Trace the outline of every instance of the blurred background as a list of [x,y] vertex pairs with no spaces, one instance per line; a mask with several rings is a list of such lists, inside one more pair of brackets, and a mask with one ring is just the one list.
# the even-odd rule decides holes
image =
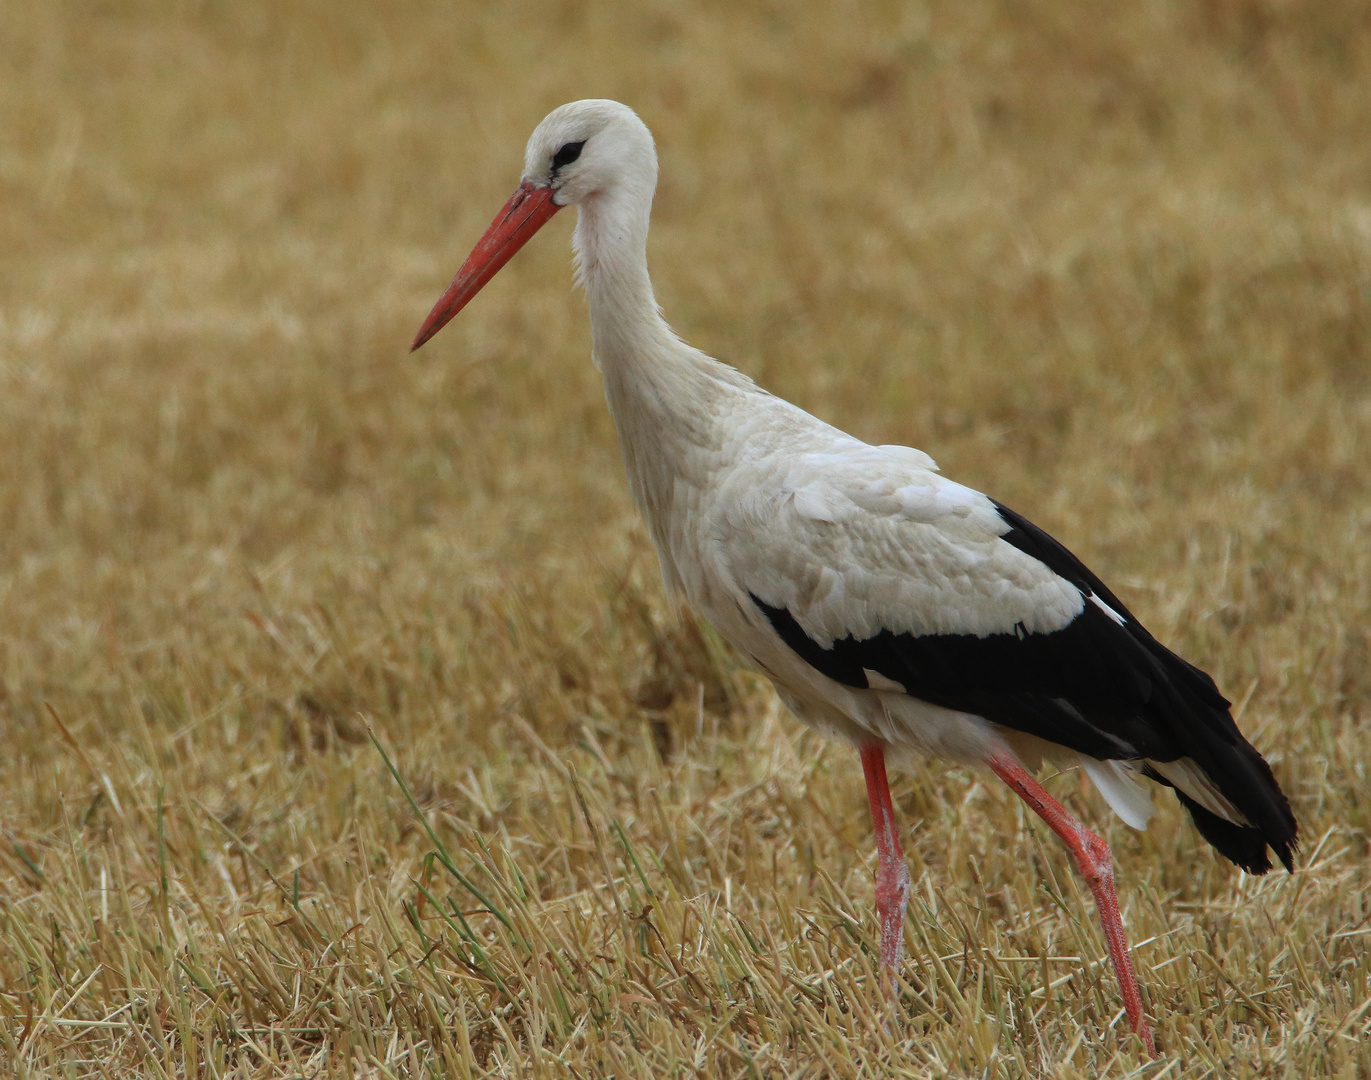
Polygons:
[[[271,942],[311,971],[325,945],[247,917],[302,896],[369,927],[400,907],[427,841],[365,735],[370,722],[455,850],[497,833],[535,861],[574,844],[544,822],[563,797],[545,753],[585,756],[592,805],[654,850],[678,840],[703,889],[748,891],[760,920],[806,902],[816,864],[867,898],[865,809],[855,764],[780,715],[768,690],[662,596],[652,550],[629,502],[569,266],[570,214],[556,219],[438,339],[414,356],[407,343],[475,239],[518,182],[525,138],[548,110],[576,97],[617,97],[653,129],[662,161],[650,252],[659,300],[682,337],[869,442],[907,442],[1055,533],[1107,579],[1162,640],[1214,673],[1292,796],[1323,875],[1272,907],[1322,941],[1365,925],[1371,522],[1371,5],[1348,0],[966,3],[596,2],[522,3],[11,0],[0,7],[0,612],[0,927],[0,1011],[15,1019],[0,1051],[25,1068],[149,1068],[127,1018],[164,1017],[176,1070],[267,1069],[266,1060],[385,1061],[385,1011],[309,1020],[259,987],[243,941]],[[1298,1030],[1357,1033],[1351,1012],[1369,992],[1366,958],[1334,951],[1304,969],[1255,930],[1229,961],[1264,987],[1262,1027],[1274,1047]],[[934,766],[901,780],[901,811],[931,838],[922,859],[940,889],[963,876],[971,844],[986,879],[1016,872],[992,829],[1017,817],[965,775]],[[1122,865],[1161,897],[1148,933],[1177,933],[1177,896],[1205,911],[1242,897],[1170,805],[1150,834],[1115,837]],[[506,1068],[531,1028],[500,1028],[475,990],[443,1005],[443,1024],[488,1025],[452,1071]],[[665,769],[716,849],[641,810],[626,778]],[[1102,1022],[1087,1004],[1047,1014],[1044,1061]],[[981,1047],[950,1019],[946,1045],[977,1068],[1023,1041],[1015,1023]],[[759,855],[709,815],[734,795],[771,833]],[[260,1057],[223,1032],[247,1025],[354,1033],[261,1043]],[[1192,1029],[1162,1030],[1172,1047],[1253,1020],[1195,1007]],[[602,864],[589,854],[539,878],[545,897],[568,893]],[[1309,1069],[1371,1069],[1364,1052],[1332,1039]],[[119,1021],[59,1039],[67,1018],[142,1002]],[[390,945],[359,959],[353,994],[365,995]],[[757,760],[789,772],[754,806]],[[944,805],[982,801],[953,842]],[[224,993],[185,991],[172,954]],[[389,884],[368,900],[350,874],[363,865]],[[810,872],[802,889],[776,870],[772,855]],[[1189,974],[1247,1009],[1197,960]],[[1103,820],[1100,804],[1070,777],[1086,817]],[[765,1024],[737,1035],[756,1053]]]

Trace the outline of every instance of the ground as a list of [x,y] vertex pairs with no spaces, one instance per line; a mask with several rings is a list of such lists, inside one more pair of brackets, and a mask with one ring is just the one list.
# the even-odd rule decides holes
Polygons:
[[1049,789],[1107,837],[1163,1062],[1151,1077],[1371,1077],[1371,795],[1371,13],[1363,3],[1266,0],[1149,3],[523,3],[15,0],[0,7],[0,1005],[0,1068],[7,1076],[1120,1077],[1141,1068],[1087,897],[1056,840],[994,778],[929,761],[895,776],[893,791],[914,878],[899,1015],[883,1019],[874,965],[873,844],[857,755],[801,729],[759,679],[663,594],[649,542],[629,502],[569,266],[570,214],[557,218],[439,338],[412,357],[406,343],[518,176],[525,137],[550,108],[580,96],[613,96],[634,105],[656,133],[663,163],[650,252],[660,300],[681,334],[807,408],[873,442],[907,442],[1053,532],[1082,556],[1165,642],[1213,673],[1291,797],[1303,832],[1295,875],[1243,876],[1200,841],[1167,792],[1144,834],[1116,822],[1077,770],[1044,777]]

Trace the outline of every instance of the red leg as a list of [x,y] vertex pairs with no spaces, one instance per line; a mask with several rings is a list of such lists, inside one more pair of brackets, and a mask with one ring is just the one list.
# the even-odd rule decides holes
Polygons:
[[1074,856],[1081,872],[1093,895],[1101,920],[1110,958],[1119,982],[1126,1011],[1133,1031],[1140,1037],[1150,1057],[1157,1057],[1149,1026],[1143,1012],[1138,983],[1122,925],[1113,878],[1112,855],[1106,842],[1079,823],[1039,785],[1033,777],[1016,761],[1005,755],[992,755],[985,760],[990,768],[1014,790],[1063,840]]
[[875,893],[881,932],[881,959],[887,993],[894,993],[894,975],[900,964],[902,949],[903,925],[911,882],[909,871],[898,837],[885,767],[883,748],[880,744],[869,744],[860,748],[878,850],[878,869]]

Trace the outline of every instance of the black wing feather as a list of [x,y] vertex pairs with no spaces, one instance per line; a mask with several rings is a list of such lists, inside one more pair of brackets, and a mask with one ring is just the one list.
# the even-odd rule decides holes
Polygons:
[[866,669],[900,683],[912,697],[975,715],[1100,759],[1173,761],[1188,756],[1211,778],[1217,788],[1252,824],[1244,827],[1223,820],[1178,791],[1202,835],[1227,857],[1254,874],[1269,869],[1268,843],[1289,868],[1297,830],[1293,815],[1265,760],[1242,736],[1212,678],[1158,643],[1108,588],[1065,547],[1017,513],[995,504],[1008,529],[1002,538],[1076,586],[1085,597],[1096,596],[1124,620],[1121,625],[1088,599],[1078,617],[1053,633],[1028,633],[1020,623],[1012,633],[916,635],[885,630],[861,640],[848,636],[826,648],[809,637],[788,610],[751,597],[785,643],[811,666],[844,685],[867,689]]

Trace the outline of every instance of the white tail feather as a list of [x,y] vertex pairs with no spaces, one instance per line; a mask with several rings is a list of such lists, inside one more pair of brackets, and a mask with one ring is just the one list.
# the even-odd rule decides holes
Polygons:
[[1130,763],[1121,761],[1103,761],[1083,755],[1079,755],[1082,766],[1113,811],[1129,826],[1140,831],[1145,829],[1155,812],[1150,791],[1138,782],[1135,769]]

